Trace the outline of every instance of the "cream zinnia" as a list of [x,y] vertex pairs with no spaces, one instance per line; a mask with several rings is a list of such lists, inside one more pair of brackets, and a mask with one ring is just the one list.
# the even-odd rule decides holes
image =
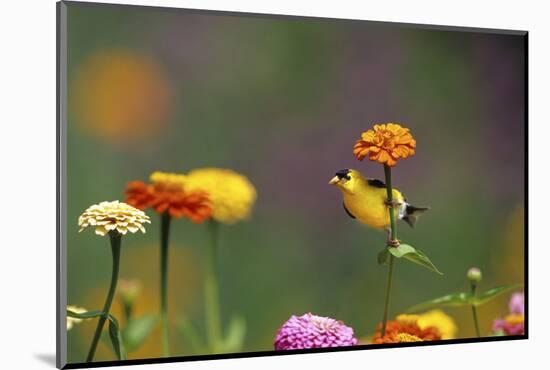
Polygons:
[[[74,324],[78,324],[78,323],[82,322],[83,319],[76,318],[67,316],[66,319],[66,324],[67,330],[69,330],[73,328]],[[68,307],[67,305],[67,310],[75,313],[80,314],[86,312],[87,310],[81,307],[69,305]]]
[[79,218],[78,223],[80,227],[79,233],[89,226],[95,227],[95,233],[102,236],[106,235],[108,232],[116,230],[120,234],[124,235],[128,232],[134,233],[138,231],[146,232],[143,224],[150,223],[149,217],[144,212],[125,203],[117,201],[109,202],[105,201],[98,204],[90,206]]

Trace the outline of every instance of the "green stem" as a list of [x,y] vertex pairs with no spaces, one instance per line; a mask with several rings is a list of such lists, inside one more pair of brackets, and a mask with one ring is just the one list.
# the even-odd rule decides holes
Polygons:
[[392,283],[392,278],[394,263],[394,256],[390,254],[390,257],[388,273],[388,277],[386,289],[385,301],[383,319],[381,333],[382,337],[384,337],[386,333],[386,327],[388,315],[389,308],[390,294]]
[[124,317],[124,319],[127,326],[128,323],[131,319],[133,308],[132,304],[131,304],[128,302],[122,302]]
[[[386,184],[386,189],[388,202],[392,203],[393,199],[392,185],[391,176],[391,169],[388,165],[384,165],[385,178]],[[397,234],[394,209],[391,205],[389,209],[390,221],[391,235],[391,239],[396,240],[397,238]]]
[[[476,306],[472,304],[471,306],[472,310],[472,314],[476,332],[476,334],[478,338],[481,337],[480,332]],[[473,283],[471,284],[471,288],[472,296],[474,296],[475,298],[476,292],[476,287],[477,287],[475,283]]]
[[[390,296],[392,284],[392,279],[394,264],[394,256],[390,253],[390,259],[389,263],[388,276],[385,299],[384,310],[381,332],[381,336],[384,337],[386,333],[386,328],[389,310]],[[393,197],[391,177],[391,169],[388,165],[384,165],[384,169],[386,186],[387,198],[389,203],[393,202]],[[389,209],[390,225],[391,230],[390,235],[391,240],[397,240],[396,225],[394,215],[394,210],[391,205]]]
[[118,277],[120,261],[121,235],[116,231],[109,232],[111,245],[113,262],[112,269],[112,273],[110,286],[104,306],[103,311],[104,314],[99,319],[87,358],[85,362],[89,362],[93,361],[98,342],[100,338],[102,330],[110,310],[114,295],[115,294]]
[[168,320],[167,309],[167,289],[168,267],[168,249],[170,225],[171,218],[167,211],[161,215],[161,240],[160,271],[160,308],[162,339],[162,350],[163,356],[167,357],[170,356],[169,345]]
[[215,354],[218,350],[221,343],[221,325],[217,268],[217,254],[219,231],[219,224],[215,221],[211,219],[210,224],[211,243],[208,249],[208,254],[206,264],[205,289],[205,309],[208,343],[211,351]]

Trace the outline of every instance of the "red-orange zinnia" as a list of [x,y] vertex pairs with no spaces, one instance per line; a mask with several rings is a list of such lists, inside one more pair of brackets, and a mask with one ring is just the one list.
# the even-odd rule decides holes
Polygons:
[[378,324],[377,330],[371,342],[378,344],[387,343],[398,343],[402,341],[398,339],[398,334],[405,333],[417,337],[422,340],[425,341],[441,340],[441,334],[437,328],[432,326],[422,329],[414,322],[406,322],[395,320],[389,320],[386,325],[386,334],[383,338],[381,335],[381,328],[382,324]]
[[403,127],[395,123],[389,123],[385,124],[376,124],[373,128],[362,133],[361,137],[354,146],[353,152],[357,159],[362,160],[368,156],[369,160],[378,162],[387,165],[391,167],[396,165],[398,160],[407,158],[415,154],[416,142],[409,129]]
[[125,193],[127,203],[137,208],[142,209],[151,208],[160,214],[167,212],[172,217],[177,218],[186,217],[196,223],[200,223],[211,217],[212,213],[212,208],[208,196],[205,192],[199,191],[186,192],[181,185],[169,183],[157,182],[153,184],[147,184],[141,181],[133,181],[128,183]]

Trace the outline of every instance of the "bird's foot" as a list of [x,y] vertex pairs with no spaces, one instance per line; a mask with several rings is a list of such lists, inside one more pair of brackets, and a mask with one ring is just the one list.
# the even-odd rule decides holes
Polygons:
[[403,204],[399,201],[392,199],[393,200],[386,199],[384,203],[385,203],[385,205],[391,208],[397,208]]
[[398,247],[400,245],[400,241],[398,239],[394,239],[388,238],[387,243],[388,246],[393,247]]

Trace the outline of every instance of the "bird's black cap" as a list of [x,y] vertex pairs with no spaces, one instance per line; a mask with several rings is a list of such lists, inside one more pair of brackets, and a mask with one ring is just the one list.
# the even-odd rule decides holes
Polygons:
[[350,170],[348,169],[342,169],[338,171],[337,171],[335,175],[339,178],[341,179],[344,178],[348,180],[352,179],[351,178],[349,175]]

